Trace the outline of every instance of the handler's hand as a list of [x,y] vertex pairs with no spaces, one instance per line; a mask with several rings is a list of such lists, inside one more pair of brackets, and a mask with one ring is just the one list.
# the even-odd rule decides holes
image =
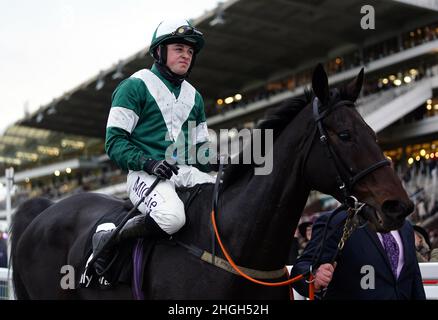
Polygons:
[[328,286],[332,279],[333,274],[336,266],[336,261],[334,265],[333,265],[329,263],[323,264],[316,270],[315,276],[315,280],[314,284],[316,290],[320,290]]

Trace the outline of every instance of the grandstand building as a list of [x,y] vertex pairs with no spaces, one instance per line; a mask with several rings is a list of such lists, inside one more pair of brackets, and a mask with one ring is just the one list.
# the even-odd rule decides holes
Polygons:
[[[365,3],[374,7],[376,29],[362,29],[361,24],[363,1],[355,0],[269,0],[228,0],[192,22],[206,35],[206,45],[189,79],[204,97],[209,129],[253,128],[268,108],[274,107],[286,99],[303,95],[304,89],[309,87],[313,69],[318,62],[324,63],[331,84],[341,84],[351,80],[364,66],[366,74],[365,83],[357,106],[365,120],[377,133],[381,146],[392,160],[409,193],[418,206],[412,219],[436,234],[434,241],[438,241],[438,190],[437,186],[438,130],[438,1],[403,0],[393,1],[370,0]],[[119,62],[11,125],[0,138],[0,170],[13,166],[16,172],[14,205],[31,196],[42,195],[58,199],[74,192],[93,190],[123,196],[125,176],[104,154],[104,139],[107,116],[110,108],[112,92],[120,81],[142,68],[149,68],[153,61],[146,48]],[[327,199],[315,194],[312,198]]]

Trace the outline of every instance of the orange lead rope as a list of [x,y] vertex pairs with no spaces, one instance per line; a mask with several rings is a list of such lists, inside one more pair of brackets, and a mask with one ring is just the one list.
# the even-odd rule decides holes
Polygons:
[[315,289],[314,284],[314,277],[312,273],[310,273],[309,278],[309,300],[314,300],[314,293]]
[[[239,268],[234,262],[228,253],[223,244],[219,235],[216,224],[214,210],[212,210],[211,215],[212,224],[219,244],[222,251],[227,260],[236,272],[243,277],[252,282],[262,285],[275,287],[276,286],[282,286],[289,285],[304,278],[303,274],[297,276],[291,279],[285,281],[279,282],[273,282],[275,283],[261,281],[253,278],[243,272]],[[314,301],[314,293],[313,276],[311,273],[309,280],[311,282],[309,285],[309,299]]]

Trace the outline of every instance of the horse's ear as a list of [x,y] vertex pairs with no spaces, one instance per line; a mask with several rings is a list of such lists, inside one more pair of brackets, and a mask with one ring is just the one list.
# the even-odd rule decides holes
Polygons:
[[363,84],[364,78],[364,68],[362,68],[359,73],[357,77],[347,85],[345,86],[344,91],[344,98],[349,100],[353,102],[355,102],[359,95]]
[[329,93],[328,78],[326,73],[321,63],[319,63],[316,67],[313,73],[312,83],[312,87],[313,91],[318,98],[321,102],[323,104],[328,103]]

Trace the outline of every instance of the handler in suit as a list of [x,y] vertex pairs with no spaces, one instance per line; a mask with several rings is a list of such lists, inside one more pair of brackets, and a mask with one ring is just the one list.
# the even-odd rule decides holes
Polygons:
[[[374,232],[368,224],[364,227],[356,229],[345,243],[344,248],[339,254],[333,266],[331,262],[337,251],[337,245],[342,236],[343,224],[347,216],[345,211],[337,214],[330,223],[327,233],[328,237],[325,243],[318,269],[314,270],[315,278],[315,298],[345,300],[349,299],[360,300],[391,300],[414,299],[426,299],[416,255],[413,229],[410,223],[406,221],[400,229],[386,234]],[[296,262],[291,272],[291,277],[307,272],[313,261],[314,254],[318,255],[325,227],[331,213],[324,213],[315,221],[312,231],[312,237],[302,254]],[[308,296],[308,286],[304,280],[294,284],[294,289],[304,296]],[[336,226],[338,231],[333,231]]]

